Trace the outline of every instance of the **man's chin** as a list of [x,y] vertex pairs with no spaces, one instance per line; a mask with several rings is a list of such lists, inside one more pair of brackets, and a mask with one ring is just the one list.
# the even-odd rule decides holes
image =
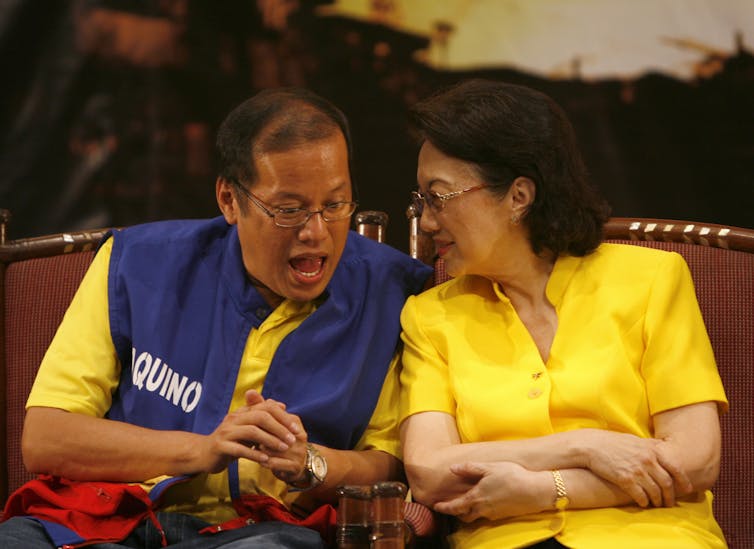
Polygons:
[[290,288],[289,289],[287,297],[294,301],[304,302],[313,300],[319,297],[323,293],[329,282],[330,278],[325,279],[323,278],[316,283],[310,284],[297,284]]

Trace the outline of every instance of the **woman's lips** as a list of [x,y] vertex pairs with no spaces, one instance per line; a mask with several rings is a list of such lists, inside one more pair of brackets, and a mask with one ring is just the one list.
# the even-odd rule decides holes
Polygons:
[[439,241],[435,241],[435,245],[437,252],[437,254],[441,257],[446,254],[452,245],[452,242]]

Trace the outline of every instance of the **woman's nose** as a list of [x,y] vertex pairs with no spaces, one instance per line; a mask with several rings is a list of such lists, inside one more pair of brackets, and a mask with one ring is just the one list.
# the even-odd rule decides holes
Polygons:
[[431,233],[436,232],[439,228],[435,214],[430,207],[425,204],[420,217],[419,223],[420,229],[424,232]]

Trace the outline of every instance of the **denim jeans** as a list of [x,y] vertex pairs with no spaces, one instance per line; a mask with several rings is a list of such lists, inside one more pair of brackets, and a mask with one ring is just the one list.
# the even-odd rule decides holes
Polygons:
[[[245,548],[274,549],[324,549],[326,546],[317,532],[311,529],[280,522],[266,522],[253,524],[236,530],[230,530],[214,534],[200,535],[197,531],[209,524],[189,515],[157,512],[157,517],[163,528],[170,548],[179,549],[241,549]],[[31,519],[16,517],[0,524],[0,547],[4,549],[56,549],[39,523]],[[162,547],[160,534],[150,520],[145,520],[123,541],[116,543],[105,543],[90,545],[86,549],[158,549]]]

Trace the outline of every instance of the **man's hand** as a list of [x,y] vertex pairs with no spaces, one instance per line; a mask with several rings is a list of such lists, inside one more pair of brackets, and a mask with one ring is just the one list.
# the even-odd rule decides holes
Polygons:
[[201,470],[213,473],[221,472],[233,459],[246,458],[274,470],[288,471],[301,473],[305,459],[306,434],[299,418],[295,415],[287,412],[284,404],[271,399],[264,399],[257,391],[246,391],[246,405],[226,415],[214,432],[207,436],[201,459],[204,464]]
[[[296,426],[300,431],[291,445],[285,450],[281,444],[276,448],[266,446],[262,443],[256,445],[256,449],[263,453],[266,457],[263,461],[259,461],[260,465],[269,468],[278,479],[289,484],[303,478],[306,461],[306,449],[307,437],[302,425],[296,416],[288,414],[296,419]],[[246,410],[266,402],[277,404],[282,410],[286,409],[285,404],[272,400],[265,401],[261,394],[254,390],[250,390],[245,393],[246,401]]]

